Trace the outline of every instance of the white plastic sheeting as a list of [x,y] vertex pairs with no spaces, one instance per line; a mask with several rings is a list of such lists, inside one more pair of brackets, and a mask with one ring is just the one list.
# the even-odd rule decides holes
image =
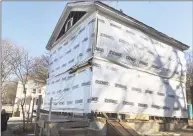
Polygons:
[[184,57],[184,53],[175,48],[164,43],[160,42],[144,33],[140,31],[124,25],[104,16],[98,15],[98,27],[97,44],[94,51],[94,56],[102,60],[94,62],[95,67],[93,69],[93,75],[92,96],[94,101],[92,103],[92,110],[111,112],[118,112],[122,113],[127,112],[148,114],[155,116],[170,117],[174,116],[179,117],[187,117],[187,108],[185,87],[186,71],[186,62]]
[[[187,108],[185,86],[186,65],[184,57],[184,53],[170,46],[160,42],[141,32],[132,28],[124,26],[119,23],[99,15],[97,16],[98,22],[97,26],[98,32],[94,32],[96,16],[94,15],[87,19],[76,32],[72,33],[69,37],[52,49],[52,56],[50,68],[50,76],[48,82],[44,104],[44,109],[48,110],[51,96],[53,99],[52,111],[76,112],[87,113],[92,111],[128,113],[137,113],[148,114],[153,116],[170,117],[175,116],[185,118],[187,117]],[[74,66],[86,61],[92,56],[94,51],[94,56],[92,70],[89,68],[85,68],[85,70],[71,74],[67,71]],[[97,34],[97,44],[93,46],[94,42],[95,34]],[[92,47],[95,47],[93,51]]]
[[90,90],[91,72],[89,69],[85,70],[80,73],[68,74],[68,70],[73,67],[85,62],[91,57],[93,52],[92,49],[95,36],[95,27],[96,17],[95,13],[87,18],[75,31],[73,31],[54,47],[51,51],[51,56],[49,70],[49,77],[47,85],[45,99],[43,108],[47,110],[49,109],[51,96],[53,99],[52,111],[78,112],[88,112],[88,107],[86,103],[85,104],[85,99],[87,99]]
[[104,61],[105,60],[99,60],[95,59],[97,60],[93,60],[93,68],[92,91],[92,96],[91,109],[95,111],[104,112],[108,112],[131,113],[140,113],[147,114],[155,116],[168,117],[176,116],[177,117],[187,117],[187,108],[185,87],[185,83],[180,82],[172,80],[165,79],[145,72],[139,72],[141,71],[126,68],[119,65]]
[[93,40],[95,37],[94,26],[95,28],[95,15],[96,14],[92,15],[84,21],[78,29],[76,29],[76,31],[69,34],[69,36],[57,45],[51,50],[51,56],[49,70],[49,75],[50,77],[54,77],[68,70],[74,66],[79,64],[83,62],[88,60],[92,55],[92,48]]
[[155,116],[168,117],[172,117],[174,116],[183,118],[187,118],[187,108],[185,87],[185,83],[180,82],[172,80],[165,79],[154,75],[136,70],[126,68],[116,64],[102,60],[94,59],[93,64],[92,70],[88,68],[82,71],[71,74],[66,73],[58,76],[48,81],[45,103],[44,104],[44,109],[49,109],[50,98],[53,97],[53,101],[52,110],[56,111],[88,113],[92,111],[105,112],[109,112],[116,113],[114,112],[125,113],[139,113],[151,115]]
[[150,73],[164,77],[170,78],[174,78],[181,81],[185,82],[186,65],[184,55],[184,53],[175,48],[164,43],[160,42],[145,34],[140,31],[127,26],[125,26],[106,17],[98,15],[98,30],[97,43],[94,55],[97,57],[100,57],[125,66],[136,69],[143,70]]
[[78,112],[85,113],[89,112],[89,106],[86,100],[90,98],[91,90],[91,70],[92,69],[88,68],[72,74],[65,73],[53,78],[50,80],[48,80],[47,88],[46,92],[46,96],[44,101],[44,105],[43,109],[44,109],[48,110],[50,106],[50,102],[51,96],[53,99],[52,110],[56,111],[71,112]]

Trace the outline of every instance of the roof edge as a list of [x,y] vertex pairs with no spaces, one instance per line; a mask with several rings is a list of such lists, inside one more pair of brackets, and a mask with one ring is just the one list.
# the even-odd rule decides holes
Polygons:
[[164,42],[171,44],[171,45],[176,47],[183,51],[190,49],[189,48],[189,46],[161,32],[139,21],[123,13],[118,10],[111,7],[99,1],[94,1],[88,2],[82,1],[78,1],[76,2],[71,2],[67,3],[56,25],[46,46],[46,49],[49,50],[52,48],[53,41],[55,38],[60,28],[61,22],[63,20],[65,12],[70,8],[76,5],[83,5],[87,6],[93,4],[97,7],[103,8],[103,10],[106,10],[108,12],[107,10],[109,10],[116,14],[117,14],[122,17],[125,21],[126,22],[128,22],[128,24],[133,26],[133,27],[142,31],[154,37],[155,37]]
[[[98,6],[102,7],[105,10],[110,10],[115,13],[118,14],[123,17],[129,20],[131,20],[129,21],[138,25],[138,26],[135,25],[134,27],[138,29],[142,29],[144,31],[148,34],[152,35],[152,33],[154,33],[153,36],[158,38],[159,39],[167,42],[168,44],[168,42],[174,46],[178,47],[179,48],[184,51],[184,50],[188,50],[189,48],[189,46],[171,37],[170,37],[167,35],[149,26],[131,17],[113,8],[99,1],[95,1],[95,5]],[[163,39],[160,39],[161,38]]]

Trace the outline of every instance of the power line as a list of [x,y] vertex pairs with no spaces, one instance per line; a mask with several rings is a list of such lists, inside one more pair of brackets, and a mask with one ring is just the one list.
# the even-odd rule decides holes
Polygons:
[[110,1],[111,2],[107,3],[108,7],[110,3],[114,1]]

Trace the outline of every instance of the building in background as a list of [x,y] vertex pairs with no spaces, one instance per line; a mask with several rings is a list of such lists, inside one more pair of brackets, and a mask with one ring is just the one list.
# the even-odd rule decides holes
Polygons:
[[[45,88],[45,83],[40,80],[36,80],[32,78],[29,78],[25,86],[26,88],[25,87],[26,93],[26,103],[24,107],[24,109],[26,117],[27,117],[29,113],[30,118],[32,114],[32,110],[36,111],[38,98],[39,95],[42,95],[42,98],[44,98]],[[18,116],[22,117],[22,112],[20,103],[22,99],[23,97],[24,99],[23,86],[22,88],[22,83],[19,81],[18,83],[16,95],[14,106],[14,115],[12,116]],[[34,109],[33,106],[33,102],[34,104]]]

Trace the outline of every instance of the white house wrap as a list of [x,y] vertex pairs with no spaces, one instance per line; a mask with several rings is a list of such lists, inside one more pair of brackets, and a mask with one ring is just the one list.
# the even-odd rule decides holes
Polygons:
[[[71,31],[64,37],[60,38],[53,48],[49,47],[51,51],[51,58],[49,72],[49,76],[44,104],[44,109],[48,111],[50,104],[50,99],[53,98],[52,109],[55,111],[89,113],[92,111],[113,113],[117,112],[122,113],[139,113],[163,117],[171,117],[175,116],[181,118],[187,118],[187,113],[186,90],[185,84],[186,80],[186,63],[183,50],[167,43],[147,33],[120,20],[102,13],[99,8],[97,13],[91,6],[87,11],[86,17],[81,20],[77,26],[72,27]],[[81,66],[86,65],[84,68],[78,69]],[[97,2],[93,4],[97,6]]]
[[148,114],[153,116],[172,117],[170,116],[183,117],[187,116],[186,106],[186,102],[185,83],[179,82],[178,81],[165,79],[148,73],[139,71],[134,69],[129,69],[118,65],[113,63],[100,60],[93,60],[94,62],[93,70],[92,87],[92,98],[91,109],[95,111],[104,112],[116,112],[125,113],[129,112],[134,113],[141,113]]

